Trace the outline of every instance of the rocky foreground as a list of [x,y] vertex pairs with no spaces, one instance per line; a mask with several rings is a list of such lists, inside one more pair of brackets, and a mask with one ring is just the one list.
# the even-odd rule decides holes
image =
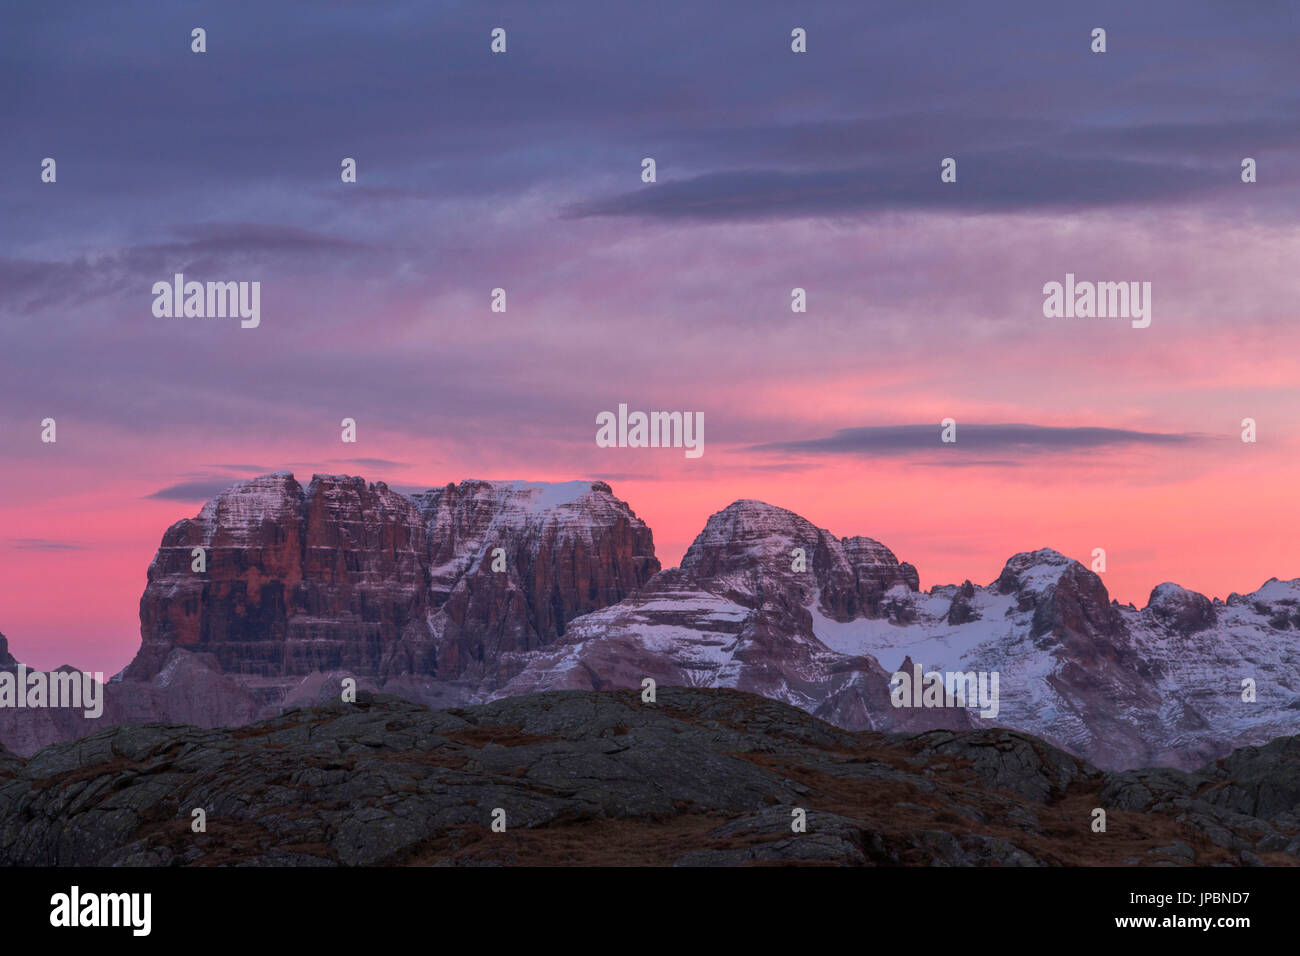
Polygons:
[[[1300,863],[1300,736],[1241,749],[1192,773],[1165,768],[1106,773],[1031,736],[1002,729],[888,734],[844,731],[784,703],[732,690],[661,688],[654,704],[632,691],[540,693],[462,709],[435,711],[395,697],[362,694],[359,701],[296,709],[269,720],[226,731],[167,724],[125,725],[43,749],[27,760],[0,749],[0,863],[11,865],[719,865],[800,863],[830,865],[1292,865]],[[806,811],[807,832],[791,832],[795,808]],[[1106,832],[1092,830],[1096,808],[1106,810]],[[505,810],[505,833],[491,829],[496,809]],[[193,832],[194,810],[204,810],[206,832]]]

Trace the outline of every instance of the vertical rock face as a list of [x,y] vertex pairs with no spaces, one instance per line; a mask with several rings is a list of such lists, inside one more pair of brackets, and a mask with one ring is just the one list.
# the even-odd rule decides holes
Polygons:
[[413,650],[403,666],[448,677],[495,676],[503,654],[532,650],[555,642],[574,618],[620,601],[642,587],[660,568],[650,530],[604,482],[537,483],[468,481],[414,496],[427,528],[430,607],[429,641],[424,652]]
[[[347,668],[366,673],[378,671],[384,648],[394,645],[411,627],[422,627],[426,605],[424,524],[414,503],[379,483],[371,485],[358,478],[317,475],[306,489],[284,472],[239,483],[205,505],[197,518],[180,521],[169,528],[148,573],[148,584],[141,600],[142,650],[124,676],[145,681],[158,672],[172,647],[212,653],[225,672],[264,677],[306,674],[319,669]],[[193,571],[194,548],[205,550],[206,571]]]
[[[860,616],[874,617],[879,615],[881,602],[885,593],[900,583],[910,592],[919,592],[919,574],[910,563],[899,562],[891,550],[879,542],[867,537],[840,538],[845,561],[852,570],[852,584],[845,587],[849,593],[845,601],[829,615],[837,620],[851,620]],[[823,604],[827,604],[827,594],[840,592],[823,583]]]
[[423,627],[427,601],[425,554],[425,531],[420,514],[411,501],[380,482],[368,485],[362,478],[316,475],[305,493],[301,509],[302,562],[300,579],[293,592],[281,673],[302,675],[315,670],[346,668],[361,673],[376,673],[386,650]]
[[[304,492],[291,475],[277,473],[237,484],[206,504],[197,517],[180,521],[168,528],[147,573],[148,582],[140,604],[142,647],[123,676],[146,681],[159,672],[172,648],[211,650],[225,666],[247,667],[248,660],[234,660],[233,645],[259,645],[264,651],[253,658],[277,654],[287,631],[287,593],[293,593],[301,579],[301,529],[299,514]],[[192,571],[195,548],[204,549],[205,572]]]
[[[469,672],[491,672],[501,652],[531,649],[555,641],[573,617],[623,599],[659,569],[650,531],[602,481],[551,485],[471,481],[410,497],[354,477],[317,475],[305,489],[287,472],[239,483],[205,505],[199,515],[170,527],[150,568],[141,606],[142,649],[123,676],[146,681],[159,672],[173,647],[213,654],[224,672],[271,679],[335,670],[385,677],[414,672],[455,679]],[[193,549],[205,550],[206,571],[193,571]],[[502,548],[505,571],[493,571],[496,548]]]

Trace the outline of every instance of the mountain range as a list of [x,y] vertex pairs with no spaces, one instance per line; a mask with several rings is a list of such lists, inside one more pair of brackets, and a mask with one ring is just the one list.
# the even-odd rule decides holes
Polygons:
[[[1214,600],[1167,582],[1156,587],[1143,609],[1110,600],[1101,576],[1049,547],[1013,555],[993,582],[940,585],[921,591],[917,570],[871,537],[838,537],[788,510],[754,500],[738,500],[710,517],[677,568],[661,569],[650,528],[603,481],[544,483],[467,481],[412,495],[352,476],[317,475],[305,486],[285,471],[237,483],[165,531],[140,602],[142,644],[134,660],[107,684],[104,717],[92,722],[73,710],[0,710],[0,741],[20,755],[121,722],[164,721],[211,727],[241,725],[298,706],[338,699],[342,681],[438,708],[470,706],[542,691],[664,687],[731,688],[779,700],[847,730],[904,731],[1013,727],[1111,771],[1162,764],[1190,771],[1240,748],[1300,731],[1300,580],[1270,580],[1253,593]],[[894,707],[890,675],[925,671],[997,674],[1000,693],[995,717],[945,696],[940,707]],[[0,670],[18,667],[0,635]]]

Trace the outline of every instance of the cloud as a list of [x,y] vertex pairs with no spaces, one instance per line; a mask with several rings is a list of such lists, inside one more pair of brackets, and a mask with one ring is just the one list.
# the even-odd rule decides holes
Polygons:
[[[944,454],[1011,452],[1023,455],[1086,450],[1123,445],[1170,446],[1203,440],[1204,436],[1187,433],[1160,433],[1099,427],[1060,427],[1023,424],[964,424],[958,423],[955,443],[942,443],[939,425],[868,426],[839,429],[828,437],[753,445],[753,451],[815,454],[843,454],[870,457],[912,454],[918,452],[938,452]],[[979,464],[1007,466],[1015,462],[955,459],[953,463],[968,466]]]
[[331,464],[354,464],[369,468],[377,468],[381,469],[394,468],[404,468],[408,463],[380,458],[370,458],[362,457],[360,458],[339,459],[331,460]]
[[995,460],[949,460],[923,461],[912,463],[917,467],[945,467],[960,468],[983,467],[1014,468],[1023,467],[1024,463],[1005,459]]
[[365,186],[353,183],[345,189],[332,188],[316,191],[315,196],[323,201],[340,204],[375,204],[391,202],[435,201],[440,198],[427,190],[397,187]]
[[353,268],[366,264],[381,268],[387,266],[386,252],[367,243],[294,226],[240,222],[185,225],[171,228],[171,236],[159,242],[83,251],[67,259],[20,259],[0,256],[0,285],[7,293],[0,307],[0,314],[31,315],[46,310],[77,312],[86,302],[106,298],[113,302],[140,301],[145,315],[149,315],[154,281],[171,281],[175,273],[186,274],[188,279],[225,279],[250,273],[263,277],[329,271],[344,252]]
[[173,226],[173,232],[181,242],[153,247],[171,254],[179,252],[223,252],[265,254],[286,252],[324,253],[338,251],[367,249],[368,243],[337,237],[314,230],[279,224],[239,222],[235,223],[204,223]]
[[171,500],[188,502],[199,501],[205,502],[230,487],[234,482],[229,478],[211,478],[185,481],[162,488],[144,497],[151,499]]
[[48,552],[73,551],[87,550],[84,546],[73,542],[65,542],[39,538],[18,538],[9,540],[11,547],[20,550]]
[[796,171],[741,169],[706,173],[675,182],[669,181],[605,198],[570,204],[562,213],[568,218],[623,216],[686,220],[751,220],[821,216],[834,218],[891,211],[928,210],[959,213],[1070,210],[1178,200],[1227,188],[1235,182],[1220,170],[1160,162],[1110,157],[1091,157],[1038,150],[998,150],[960,156],[957,183],[941,184],[937,153],[848,168]]

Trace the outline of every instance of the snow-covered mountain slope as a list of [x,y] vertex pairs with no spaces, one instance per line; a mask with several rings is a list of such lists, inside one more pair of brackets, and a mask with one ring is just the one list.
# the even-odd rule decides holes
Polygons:
[[762,694],[859,729],[896,730],[972,727],[976,722],[961,708],[894,708],[889,702],[889,677],[873,657],[839,653],[826,646],[813,632],[814,614],[830,619],[877,611],[881,596],[892,587],[915,588],[917,575],[883,546],[869,539],[838,539],[791,512],[754,501],[739,501],[712,517],[685,556],[681,568],[659,573],[634,597],[574,620],[562,641],[549,649],[520,657],[521,673],[491,694],[493,698],[557,688],[639,687],[647,676],[664,686],[729,687]]
[[[1155,588],[1144,610],[1109,602],[1100,577],[1057,552],[1046,550],[1014,556],[998,580],[985,587],[937,587],[924,594],[893,588],[883,602],[884,617],[842,623],[816,617],[813,631],[838,653],[873,655],[891,672],[908,656],[931,669],[946,671],[999,671],[1002,709],[996,722],[1033,732],[1105,766],[1168,764],[1192,768],[1237,747],[1300,731],[1300,581],[1271,581],[1250,596],[1233,595],[1226,604],[1166,583]],[[1255,701],[1243,700],[1243,680],[1255,680]]]
[[[661,573],[634,597],[574,621],[562,644],[528,658],[519,676],[492,693],[495,697],[554,687],[632,687],[648,676],[667,684],[733,687],[770,695],[852,729],[892,729],[916,719],[951,720],[955,711],[894,708],[889,700],[889,675],[918,663],[926,671],[998,674],[998,713],[988,721],[1037,734],[1107,768],[1165,764],[1192,768],[1241,746],[1300,731],[1300,581],[1272,581],[1253,594],[1217,602],[1167,583],[1155,589],[1146,609],[1111,602],[1099,575],[1049,548],[1012,556],[997,579],[983,587],[966,582],[919,591],[915,570],[879,543],[866,538],[839,538],[788,511],[755,501],[739,501],[711,517],[677,569]],[[1256,700],[1243,700],[1243,679],[1255,680]]]

